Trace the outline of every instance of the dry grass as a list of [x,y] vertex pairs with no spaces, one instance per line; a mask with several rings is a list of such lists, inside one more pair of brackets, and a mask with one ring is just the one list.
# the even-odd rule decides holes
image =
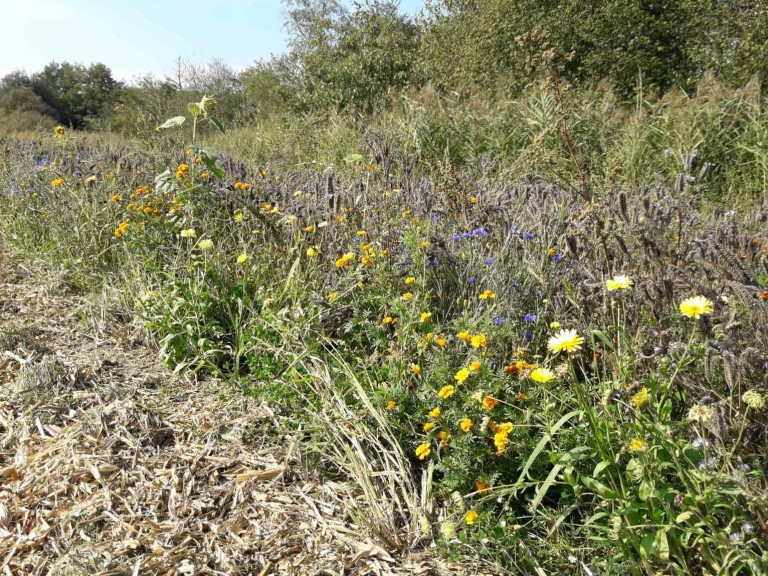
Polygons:
[[0,290],[0,341],[9,349],[0,351],[0,575],[49,575],[228,574],[456,574],[477,572],[436,560],[432,554],[413,552],[398,557],[374,543],[347,512],[347,503],[359,499],[359,486],[323,481],[303,468],[301,447],[294,438],[279,438],[269,408],[242,397],[227,400],[214,382],[175,381],[157,362],[155,352],[144,347],[126,327],[108,327],[95,336],[78,325],[77,313],[86,303],[81,296],[62,293],[56,281],[17,262],[5,262]]

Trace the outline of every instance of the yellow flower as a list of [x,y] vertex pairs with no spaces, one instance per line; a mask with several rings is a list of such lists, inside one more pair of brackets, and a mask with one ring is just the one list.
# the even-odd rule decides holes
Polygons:
[[471,337],[471,345],[476,348],[487,347],[487,340],[485,335],[479,334]]
[[197,236],[195,230],[192,228],[188,229],[185,229],[180,231],[180,236],[186,238],[194,238]]
[[508,432],[500,431],[497,427],[497,431],[494,435],[494,444],[497,450],[497,454],[498,456],[502,455],[507,446],[509,442]]
[[240,264],[244,264],[246,261],[247,263],[248,258],[247,254],[243,253],[237,257],[237,263]]
[[404,281],[405,285],[411,286],[415,281],[415,278],[413,277],[407,277]]
[[427,414],[431,417],[437,419],[441,417],[441,411],[440,407],[435,407]]
[[427,241],[423,241],[418,245],[422,248],[428,248],[430,245],[431,244]]
[[644,387],[638,392],[632,396],[631,400],[637,409],[639,409],[650,403],[650,396],[646,387]]
[[466,368],[462,368],[455,374],[454,378],[457,382],[462,383],[467,380],[470,374],[470,370]]
[[209,178],[209,174],[207,172],[204,172],[200,173],[200,178],[204,180],[206,180]]
[[443,399],[447,399],[448,398],[455,393],[455,387],[452,385],[447,385],[442,387],[438,393],[438,396]]
[[315,257],[319,255],[320,253],[319,249],[316,247],[311,247],[307,249],[306,254],[309,257]]
[[421,374],[421,370],[420,366],[416,364],[412,364],[410,367],[410,371],[414,374],[417,375]]
[[485,396],[482,401],[481,404],[484,409],[491,410],[497,405],[499,401],[493,397],[491,396]]
[[237,211],[239,212],[236,212],[233,218],[236,222],[242,222],[244,216],[242,211]]
[[369,251],[372,249],[372,245],[370,244],[365,244],[360,247],[362,251],[368,252]]
[[205,239],[200,241],[198,245],[201,249],[205,250],[209,249],[213,247],[213,241],[209,239]]
[[346,266],[354,257],[353,253],[349,252],[344,254],[343,256],[336,260],[335,265],[338,269]]
[[355,233],[357,233],[357,235],[361,237],[366,235],[366,234],[365,230],[359,230]]
[[115,194],[111,197],[111,201],[114,202],[119,202],[120,200],[120,196],[119,194]]
[[702,314],[711,314],[713,311],[713,303],[703,296],[695,296],[682,301],[679,307],[681,313],[687,317],[692,318],[699,319]]
[[64,179],[62,178],[57,178],[51,181],[51,186],[53,187],[57,187],[63,184],[64,183]]
[[470,431],[474,424],[471,419],[467,418],[465,418],[460,421],[460,427],[463,432],[468,432]]
[[467,343],[471,342],[472,338],[471,334],[467,331],[462,331],[457,334],[457,338],[462,341],[466,343]]
[[436,343],[439,347],[443,348],[446,346],[447,342],[446,337],[445,339],[444,335],[441,335],[435,339],[435,345]]
[[535,381],[544,384],[555,378],[555,374],[547,368],[537,368],[531,372],[530,377]]
[[406,210],[402,212],[402,217],[408,217],[410,216],[412,211],[410,210]]
[[388,411],[392,411],[396,406],[396,402],[394,400],[390,400],[387,404],[386,406],[386,410]]
[[413,294],[411,292],[407,292],[402,295],[402,299],[407,301],[413,298]]
[[584,341],[582,337],[578,335],[577,331],[573,329],[564,329],[557,334],[549,338],[548,345],[549,350],[555,352],[559,352],[564,350],[570,353],[581,348],[581,345]]
[[328,296],[327,301],[330,305],[331,304],[338,298],[339,294],[339,292],[335,291]]
[[424,432],[427,433],[429,432],[437,426],[437,424],[433,422],[429,422],[424,424],[423,429]]
[[493,291],[489,290],[486,290],[477,297],[481,300],[486,300],[493,299],[497,296],[496,295]]
[[415,451],[416,456],[421,460],[424,460],[431,452],[430,445],[428,442],[419,445]]
[[55,133],[58,138],[62,138],[64,136],[65,130],[62,126],[58,126],[53,129]]
[[477,519],[478,517],[478,513],[473,510],[469,510],[465,515],[464,519],[466,524],[469,525],[473,525]]
[[392,324],[394,320],[394,318],[390,316],[387,316],[382,319],[382,323],[385,324]]
[[430,321],[432,317],[432,313],[428,312],[422,312],[420,318],[420,322],[423,323],[428,322]]
[[561,324],[559,323],[560,322],[554,321],[549,324],[550,329],[554,329],[553,330],[561,327]]
[[628,446],[628,449],[630,453],[642,452],[646,450],[647,446],[645,441],[641,439],[635,439],[631,440]]
[[475,204],[478,202],[478,198],[475,196],[471,196],[473,197],[470,197],[469,201],[471,204]]
[[480,370],[482,366],[482,362],[480,361],[473,361],[470,365],[469,370],[472,371],[478,371]]
[[315,231],[315,226],[313,225],[309,225],[302,229],[306,233],[311,233]]
[[633,286],[633,282],[628,276],[624,275],[618,275],[613,278],[606,281],[606,286],[607,290],[612,291],[616,290],[629,289]]

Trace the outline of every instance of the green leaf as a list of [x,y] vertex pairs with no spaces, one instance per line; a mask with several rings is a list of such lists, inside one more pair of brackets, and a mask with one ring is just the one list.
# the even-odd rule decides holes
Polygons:
[[641,500],[646,501],[651,497],[652,491],[652,487],[649,482],[643,480],[639,486],[638,495]]
[[603,470],[607,467],[611,465],[611,461],[602,461],[596,465],[594,470],[593,473],[593,477],[598,478]]
[[550,488],[556,479],[563,466],[558,464],[554,466],[545,480],[539,487],[531,504],[530,510],[534,514],[539,505]]
[[187,107],[190,112],[194,117],[199,117],[202,112],[202,110],[199,104],[195,103],[188,103]]
[[176,116],[165,121],[164,123],[157,127],[157,131],[164,129],[172,128],[181,126],[185,122],[186,118],[183,116]]
[[364,156],[360,154],[348,154],[343,160],[347,163],[358,163],[363,161],[364,160]]
[[581,478],[582,483],[588,488],[604,498],[609,499],[614,499],[618,498],[618,494],[607,485],[592,478],[585,476]]
[[209,120],[224,134],[226,133],[226,130],[223,125],[218,119],[209,116]]
[[608,350],[612,351],[614,350],[614,346],[612,342],[608,336],[603,332],[599,330],[593,329],[592,331],[592,335],[597,337],[601,340]]
[[201,151],[201,156],[208,169],[219,178],[224,178],[224,171],[220,168],[215,165],[216,157],[212,157],[207,153]]
[[663,561],[669,561],[669,545],[665,529],[659,529],[656,533],[653,543],[653,554]]

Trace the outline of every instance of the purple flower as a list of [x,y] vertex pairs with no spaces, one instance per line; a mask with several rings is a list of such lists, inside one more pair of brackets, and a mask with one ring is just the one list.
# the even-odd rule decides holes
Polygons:
[[533,339],[533,333],[529,331],[528,333],[527,331],[524,335],[525,340],[530,341]]
[[501,326],[505,323],[505,318],[501,317],[497,317],[493,319],[494,324]]
[[474,285],[476,281],[476,277],[475,276],[471,276],[467,279],[467,283],[471,285]]
[[433,257],[432,259],[428,259],[426,263],[426,267],[429,268],[437,267],[439,262],[437,257]]
[[461,236],[462,239],[468,239],[472,237],[471,233],[465,232],[466,233],[462,233]]
[[492,257],[488,257],[485,261],[486,265],[490,266],[494,264],[494,260]]
[[552,262],[557,263],[559,263],[563,261],[564,257],[563,255],[556,255],[552,257]]
[[545,293],[544,292],[539,290],[535,292],[535,296],[539,299],[543,298],[545,295]]
[[529,313],[524,316],[524,320],[528,322],[535,322],[537,318],[537,316],[536,315],[532,313]]
[[523,237],[528,240],[533,239],[535,235],[531,232],[524,232]]
[[521,284],[517,282],[516,282],[514,283],[513,284],[513,288],[517,291],[521,290]]
[[472,234],[477,238],[484,238],[488,236],[488,233],[482,228],[478,228],[474,230],[473,230]]
[[509,230],[511,234],[512,233],[516,233],[517,231],[517,227],[516,225],[512,225]]
[[451,238],[451,239],[453,242],[457,242],[461,240],[461,236],[456,234],[454,234]]

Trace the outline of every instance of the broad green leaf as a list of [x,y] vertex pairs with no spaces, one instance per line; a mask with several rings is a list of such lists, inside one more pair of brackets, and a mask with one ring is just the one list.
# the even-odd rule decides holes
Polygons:
[[610,499],[614,499],[618,498],[618,494],[612,489],[604,483],[598,481],[593,478],[584,476],[580,479],[584,485],[591,490],[592,490],[604,498]]
[[157,127],[157,130],[172,128],[181,126],[185,122],[186,118],[183,116],[176,116],[165,121],[164,123]]
[[653,543],[653,554],[663,561],[669,561],[669,545],[665,529],[659,529],[656,533]]
[[614,346],[612,342],[608,336],[603,332],[599,330],[593,329],[592,331],[592,335],[597,337],[601,340],[608,350],[614,351]]
[[223,125],[218,119],[211,117],[209,117],[209,119],[221,132],[225,134],[227,132],[226,131]]

